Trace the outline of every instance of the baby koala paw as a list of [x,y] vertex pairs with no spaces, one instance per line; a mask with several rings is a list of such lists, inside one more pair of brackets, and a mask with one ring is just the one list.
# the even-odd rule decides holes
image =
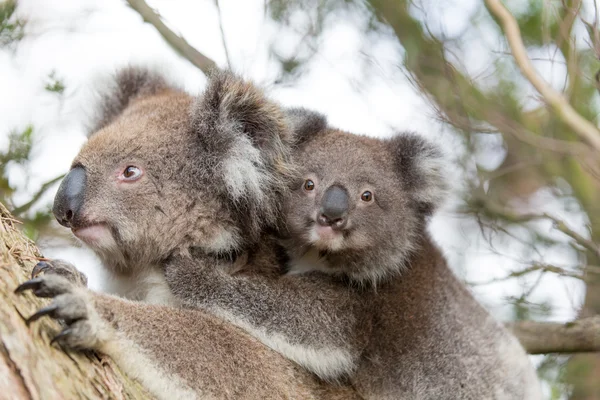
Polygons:
[[52,339],[51,343],[55,342],[76,349],[97,349],[106,335],[106,325],[94,308],[93,297],[87,289],[81,287],[79,283],[74,283],[60,274],[50,273],[27,281],[16,288],[15,293],[19,293],[30,290],[38,297],[53,298],[52,302],[47,306],[42,308],[27,319],[28,324],[46,315],[52,318],[64,321],[66,327]]
[[66,261],[58,259],[52,259],[54,260],[42,261],[35,265],[32,271],[31,277],[34,278],[43,273],[47,275],[53,274],[54,275],[58,275],[64,277],[75,285],[83,287],[87,287],[87,277],[70,263]]

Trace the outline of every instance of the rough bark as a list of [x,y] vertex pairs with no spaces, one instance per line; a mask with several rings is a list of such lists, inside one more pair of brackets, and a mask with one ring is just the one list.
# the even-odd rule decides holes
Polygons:
[[13,292],[18,284],[26,280],[37,261],[41,259],[41,255],[35,245],[21,234],[17,228],[18,222],[12,218],[4,206],[0,203],[0,398],[13,399],[146,399],[150,397],[138,383],[125,376],[109,358],[90,352],[81,352],[65,351],[56,345],[50,345],[50,339],[61,330],[57,323],[49,319],[44,319],[28,327],[23,317],[29,316],[47,302],[38,299],[30,294],[16,296]]

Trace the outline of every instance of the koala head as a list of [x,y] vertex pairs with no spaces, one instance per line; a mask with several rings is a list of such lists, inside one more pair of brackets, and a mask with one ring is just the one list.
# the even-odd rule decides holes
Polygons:
[[294,157],[303,177],[297,181],[292,192],[286,199],[285,209],[289,235],[288,243],[292,258],[301,257],[312,249],[318,252],[319,265],[316,269],[345,276],[356,282],[375,284],[386,277],[401,272],[411,252],[416,249],[420,236],[425,233],[425,222],[445,197],[446,183],[442,173],[445,166],[441,151],[433,144],[414,134],[401,134],[390,139],[379,139],[356,135],[328,128],[323,117],[309,116],[302,123],[297,110],[289,118],[296,134],[297,148]]
[[210,76],[206,91],[195,98],[167,84],[164,79],[147,71],[129,68],[117,74],[115,89],[104,98],[97,127],[73,162],[56,195],[53,212],[59,223],[71,229],[74,235],[95,251],[110,269],[124,273],[160,262],[175,252],[185,252],[194,247],[217,254],[238,251],[257,242],[264,229],[277,228],[284,189],[291,173],[289,154],[291,136],[282,113],[275,104],[267,100],[259,89],[228,72],[218,72]]

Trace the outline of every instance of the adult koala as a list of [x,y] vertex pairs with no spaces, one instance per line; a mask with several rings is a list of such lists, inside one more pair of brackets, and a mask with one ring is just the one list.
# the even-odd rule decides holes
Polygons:
[[179,257],[201,260],[204,254],[235,266],[232,259],[238,250],[259,242],[265,229],[277,229],[282,192],[290,169],[288,157],[290,137],[283,114],[254,86],[228,73],[217,72],[210,78],[205,92],[196,98],[168,85],[165,80],[144,70],[127,69],[118,74],[115,88],[104,100],[98,125],[74,161],[57,194],[53,211],[59,222],[98,254],[116,282],[112,291],[121,297],[93,292],[85,288],[85,279],[68,264],[58,261],[38,264],[32,274],[45,273],[20,285],[15,291],[33,290],[36,296],[54,298],[53,302],[30,317],[30,322],[44,315],[64,320],[67,327],[53,339],[70,348],[97,350],[110,356],[131,376],[140,380],[156,397],[164,399],[183,398],[355,398],[355,392],[343,386],[326,385],[307,372],[232,325],[203,311],[181,309],[165,283],[163,271],[170,260]]

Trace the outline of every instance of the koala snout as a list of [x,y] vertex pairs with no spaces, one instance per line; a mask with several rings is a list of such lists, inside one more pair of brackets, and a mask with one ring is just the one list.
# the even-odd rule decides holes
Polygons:
[[349,197],[347,191],[342,187],[335,185],[328,188],[325,192],[321,200],[321,204],[317,221],[319,225],[325,226],[329,226],[334,229],[343,229],[346,225],[349,207]]
[[58,222],[65,227],[71,227],[72,222],[78,214],[82,207],[84,200],[86,181],[86,173],[84,168],[80,166],[72,169],[64,178],[59,188],[54,200],[53,213]]

